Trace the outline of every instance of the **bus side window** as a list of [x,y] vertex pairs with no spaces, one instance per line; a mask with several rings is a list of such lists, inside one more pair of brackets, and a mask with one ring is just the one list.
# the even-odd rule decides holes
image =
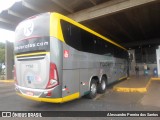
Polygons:
[[71,35],[70,29],[70,25],[66,22],[62,20],[61,19],[61,24],[63,35],[63,36],[66,43],[70,38],[70,33]]
[[115,53],[114,53],[116,58],[121,58],[121,49],[118,47],[113,48],[115,49]]
[[71,46],[76,49],[79,50],[83,49],[81,47],[81,37],[80,28],[77,27],[71,24],[70,27],[70,34],[71,32],[70,37],[70,46]]
[[62,30],[64,39],[67,44],[72,47],[78,50],[81,50],[81,37],[80,28],[79,28],[76,26],[72,25],[72,24],[65,21],[61,20]]
[[126,57],[126,52],[122,49],[118,47],[114,47],[114,56],[118,58],[126,58],[127,56]]
[[[104,54],[108,56],[113,56],[114,52],[113,47],[114,49],[114,45],[110,44],[112,43],[107,42],[105,45],[104,43],[105,53]],[[105,43],[105,41],[103,42]]]
[[84,31],[86,30],[81,29],[81,37],[82,47],[82,51],[92,53],[94,53],[94,47],[96,43],[96,40],[95,42],[93,35],[91,33]]
[[100,39],[102,38],[97,37],[97,43],[95,45],[95,52],[96,54],[100,54],[101,55],[105,53],[105,45],[104,40]]

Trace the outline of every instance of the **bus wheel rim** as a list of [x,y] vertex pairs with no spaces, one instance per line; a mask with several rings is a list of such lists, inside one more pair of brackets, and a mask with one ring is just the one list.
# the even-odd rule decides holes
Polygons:
[[97,89],[95,84],[92,84],[91,86],[91,90],[92,94],[95,94]]
[[105,81],[102,81],[101,86],[103,91],[106,87],[106,85]]

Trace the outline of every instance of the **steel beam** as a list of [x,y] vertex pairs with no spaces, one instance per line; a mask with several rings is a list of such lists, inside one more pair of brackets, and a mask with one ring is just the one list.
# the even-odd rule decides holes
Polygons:
[[23,18],[21,19],[27,18],[25,16],[11,10],[8,10],[8,14],[15,16],[19,18]]
[[93,5],[97,5],[97,4],[96,0],[89,0]]
[[4,18],[0,18],[0,21],[8,24],[16,26],[15,25],[17,24],[13,22]]
[[12,73],[13,69],[14,62],[13,49],[13,43],[8,41],[6,41],[5,48],[5,59],[6,71],[5,78],[6,80],[13,79],[13,71]]
[[83,10],[80,11],[69,15],[67,16],[73,19],[78,22],[86,21],[89,20],[104,16],[118,12],[126,9],[141,5],[157,1],[159,0],[111,0],[113,1],[109,1],[93,7]]
[[25,6],[25,7],[30,9],[34,11],[39,13],[44,12],[44,11],[36,6],[32,5],[24,0],[22,0],[22,5]]
[[58,0],[52,0],[52,2],[53,2],[65,10],[71,13],[75,12],[70,8],[69,9],[69,5],[68,7],[65,3],[65,5],[63,4]]
[[155,44],[159,45],[157,44],[160,44],[160,38],[154,38],[156,39],[142,40],[130,42],[126,43],[128,42],[123,43],[119,43],[122,45],[128,48],[139,46],[150,45]]

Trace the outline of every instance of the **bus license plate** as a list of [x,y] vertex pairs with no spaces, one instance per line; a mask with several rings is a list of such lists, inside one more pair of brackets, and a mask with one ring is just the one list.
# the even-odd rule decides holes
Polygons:
[[34,95],[33,92],[26,92],[27,95],[32,96]]
[[28,83],[31,84],[34,80],[34,76],[27,76]]

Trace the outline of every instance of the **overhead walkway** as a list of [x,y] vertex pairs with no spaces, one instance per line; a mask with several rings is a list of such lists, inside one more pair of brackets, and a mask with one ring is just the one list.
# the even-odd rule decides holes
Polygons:
[[121,82],[113,87],[113,90],[120,92],[139,92],[144,93],[142,92],[147,92],[148,88],[153,80],[160,80],[160,78],[158,78],[150,76],[144,76],[140,75],[142,76],[132,76],[128,79],[124,81]]

